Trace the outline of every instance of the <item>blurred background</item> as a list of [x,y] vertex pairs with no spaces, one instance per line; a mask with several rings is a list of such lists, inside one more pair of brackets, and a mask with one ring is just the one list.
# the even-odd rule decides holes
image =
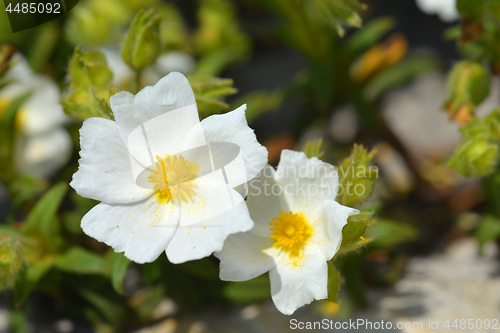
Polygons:
[[[429,320],[500,319],[500,267],[498,259],[500,241],[500,173],[497,162],[500,139],[500,80],[500,4],[492,0],[362,0],[185,0],[181,1],[81,0],[72,10],[57,19],[17,33],[11,31],[5,7],[0,6],[0,253],[0,332],[289,332],[292,317],[302,321],[365,319],[423,323],[423,332]],[[82,233],[79,223],[83,215],[97,203],[80,197],[67,185],[78,166],[79,130],[83,120],[93,116],[112,118],[108,97],[121,90],[136,92],[172,71],[185,73],[193,86],[201,118],[228,111],[246,103],[248,124],[269,152],[269,163],[276,166],[282,149],[302,150],[336,166],[347,162],[376,166],[377,173],[362,175],[356,181],[366,184],[367,192],[347,202],[363,211],[363,226],[353,241],[345,237],[346,249],[333,259],[342,279],[330,289],[341,289],[326,301],[313,302],[289,317],[279,313],[271,302],[267,275],[240,284],[218,280],[218,260],[212,257],[179,265],[170,264],[164,256],[150,264],[137,265]],[[152,23],[154,37],[144,44],[157,51],[139,56],[127,54],[128,36],[141,27],[131,23],[139,16]],[[98,78],[94,82],[82,84],[81,73]],[[414,332],[419,330],[404,328],[399,331]],[[450,331],[441,325],[439,331]]]

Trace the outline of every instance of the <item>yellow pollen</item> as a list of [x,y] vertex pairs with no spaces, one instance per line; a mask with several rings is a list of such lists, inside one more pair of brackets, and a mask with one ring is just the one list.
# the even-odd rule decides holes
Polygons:
[[287,214],[281,211],[278,217],[271,219],[275,222],[268,223],[273,226],[272,230],[273,234],[269,236],[275,240],[273,246],[281,249],[287,252],[291,257],[298,257],[303,249],[304,245],[311,237],[314,229],[312,228],[303,214],[299,213],[295,214],[291,212]]
[[162,204],[172,202],[174,197],[183,202],[188,202],[195,196],[194,184],[189,181],[196,179],[199,168],[199,165],[189,161],[182,156],[170,156],[170,155],[163,159],[158,156],[156,156],[155,170],[149,175],[148,180],[153,186],[156,191],[157,200]]

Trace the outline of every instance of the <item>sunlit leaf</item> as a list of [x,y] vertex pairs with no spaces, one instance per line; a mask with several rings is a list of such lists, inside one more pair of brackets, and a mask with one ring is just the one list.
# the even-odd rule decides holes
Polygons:
[[79,274],[107,274],[109,271],[109,267],[105,260],[104,260],[98,255],[84,249],[75,246],[70,249],[64,254],[55,260],[55,266],[59,269],[66,272],[70,273]]

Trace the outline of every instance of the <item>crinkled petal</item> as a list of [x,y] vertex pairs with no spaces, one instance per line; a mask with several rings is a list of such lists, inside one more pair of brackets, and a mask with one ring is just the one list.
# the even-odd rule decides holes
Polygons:
[[244,201],[242,201],[233,208],[219,215],[195,224],[179,227],[174,237],[167,248],[166,252],[169,260],[173,263],[180,263],[209,256],[216,251],[220,251],[223,247],[224,242],[229,235],[248,230],[252,228],[253,224]]
[[281,156],[279,164],[276,171],[275,180],[282,186],[284,195],[291,211],[295,213],[306,210],[311,211],[318,207],[326,200],[335,200],[338,190],[338,174],[335,168],[331,165],[321,161],[315,157],[309,159],[303,152],[299,152],[288,150],[283,150]]
[[248,126],[245,115],[246,104],[233,111],[219,115],[214,115],[204,119],[201,122],[207,143],[214,142],[230,142],[236,144],[240,147],[244,162],[248,181],[252,179],[266,166],[268,154],[267,149],[260,144],[257,140],[253,130]]
[[245,281],[257,277],[273,268],[275,263],[272,257],[263,252],[262,250],[273,246],[273,240],[269,237],[263,237],[257,236],[249,232],[244,233],[240,233],[229,236],[225,242],[223,249],[219,252],[213,254],[220,259],[220,279],[227,281]]
[[70,184],[77,192],[81,196],[109,203],[130,203],[139,201],[147,197],[153,193],[153,190],[142,188],[137,186],[131,169],[129,153],[126,146],[120,138],[117,124],[112,121],[100,118],[91,118],[85,121],[80,131],[80,136],[81,147],[79,165],[78,171],[73,175],[73,179]]
[[125,91],[120,92],[111,97],[110,102],[116,121],[120,129],[120,134],[124,142],[127,143],[129,134],[135,129],[149,120],[157,117],[167,112],[172,111],[187,106],[196,104],[195,97],[191,87],[185,76],[177,72],[173,72],[164,77],[153,86],[147,86],[135,95]]
[[251,180],[248,184],[249,191],[247,199],[247,203],[250,214],[255,224],[254,228],[250,232],[259,236],[269,238],[272,233],[270,223],[272,219],[278,217],[282,210],[288,213],[289,209],[283,196],[283,190],[280,184],[276,183],[274,179],[275,171],[273,167],[268,165],[260,172],[258,176]]
[[331,200],[328,200],[315,210],[308,219],[314,231],[312,236],[311,243],[319,249],[327,261],[328,260],[332,259],[335,254],[338,250],[342,241],[342,230],[347,222],[348,217],[359,213],[358,210],[341,205],[335,201]]
[[327,298],[328,294],[328,270],[326,260],[318,249],[312,246],[306,246],[302,255],[296,259],[292,259],[285,254],[281,255],[277,263],[275,268],[270,270],[271,292],[273,300],[278,310],[285,314],[290,315],[298,308],[306,304],[311,303],[314,299],[318,300]]
[[125,256],[136,263],[152,262],[165,250],[177,229],[179,213],[177,208],[172,204],[160,204],[152,197],[146,200],[129,205],[111,205],[103,203],[98,204],[83,217],[81,224],[83,231],[88,235],[110,246],[117,252],[124,252]]
[[30,173],[42,178],[48,177],[68,162],[72,152],[73,147],[71,139],[67,131],[63,128],[57,128],[52,131],[33,136],[20,136],[16,137],[15,162],[16,168],[22,172]]

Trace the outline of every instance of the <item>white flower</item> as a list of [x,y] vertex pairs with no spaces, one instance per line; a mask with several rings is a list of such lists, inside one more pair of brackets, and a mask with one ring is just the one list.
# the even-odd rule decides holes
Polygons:
[[315,158],[308,159],[304,153],[287,150],[282,150],[281,159],[276,171],[268,165],[257,178],[250,182],[250,191],[247,201],[250,214],[255,224],[253,229],[248,232],[229,236],[220,252],[214,253],[220,260],[220,279],[231,281],[242,281],[254,278],[268,271],[270,276],[272,298],[278,310],[285,314],[292,314],[296,309],[317,299],[323,299],[328,296],[327,281],[327,261],[331,259],[338,250],[342,239],[342,229],[349,215],[358,214],[357,210],[343,206],[335,201],[338,189],[338,174],[334,167]]
[[[267,150],[258,143],[253,132],[247,125],[244,106],[226,114],[210,116],[199,123],[194,94],[186,78],[181,73],[173,72],[159,81],[155,86],[144,88],[135,96],[127,92],[121,92],[111,97],[111,105],[116,121],[99,118],[91,118],[85,121],[80,131],[81,151],[80,166],[70,185],[82,196],[102,201],[82,218],[82,229],[86,234],[113,247],[116,252],[124,252],[129,259],[141,263],[154,261],[164,250],[171,262],[178,263],[201,258],[221,249],[228,234],[249,230],[253,225],[243,198],[233,188],[256,176],[267,163]],[[216,151],[218,143],[239,145],[238,158],[224,162],[225,176],[217,165],[223,155]],[[243,178],[235,177],[233,166],[243,166]],[[206,143],[211,146],[211,158],[207,158]],[[229,195],[233,208],[225,211]]]
[[460,17],[458,11],[456,7],[456,0],[416,0],[418,7],[425,13],[430,15],[437,14],[441,20],[447,22],[451,22],[455,21]]
[[0,90],[0,118],[13,100],[24,94],[29,94],[28,98],[21,106],[16,116],[16,133],[15,138],[14,161],[16,168],[20,171],[34,174],[40,177],[48,177],[67,162],[71,156],[72,148],[71,138],[63,126],[67,119],[59,102],[60,98],[60,91],[56,84],[51,78],[41,75],[35,75],[31,70],[27,62],[20,54],[13,56],[14,65],[7,72],[2,80],[6,82],[6,86]]

